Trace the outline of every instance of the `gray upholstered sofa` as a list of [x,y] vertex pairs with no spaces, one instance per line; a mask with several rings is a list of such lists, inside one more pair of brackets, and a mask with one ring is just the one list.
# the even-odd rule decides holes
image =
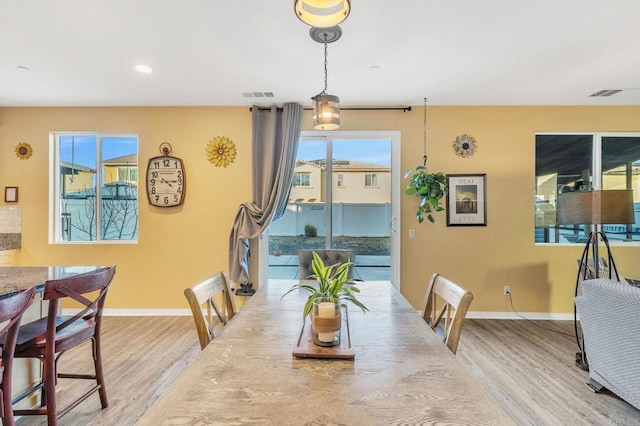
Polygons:
[[640,410],[640,288],[628,284],[605,278],[582,281],[582,295],[575,298],[576,306],[584,336],[584,348],[589,366],[589,373],[593,386],[602,385]]

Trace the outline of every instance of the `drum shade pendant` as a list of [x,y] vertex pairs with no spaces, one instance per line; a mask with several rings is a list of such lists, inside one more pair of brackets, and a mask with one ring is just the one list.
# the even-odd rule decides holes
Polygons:
[[327,49],[328,43],[338,40],[341,35],[341,31],[339,27],[325,28],[317,28],[313,27],[310,31],[311,38],[315,41],[320,42],[324,44],[324,90],[317,95],[311,98],[313,101],[313,127],[317,130],[334,130],[339,128],[340,124],[340,109],[338,97],[327,93]]
[[313,27],[320,28],[326,28],[336,26],[345,20],[348,16],[350,12],[350,0],[294,0],[294,9],[297,17],[305,23]]

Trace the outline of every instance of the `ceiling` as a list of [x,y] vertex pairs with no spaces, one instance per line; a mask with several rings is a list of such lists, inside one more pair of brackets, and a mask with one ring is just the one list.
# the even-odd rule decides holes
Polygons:
[[[323,46],[309,38],[309,27],[295,17],[292,0],[190,1],[163,0],[0,0],[0,106],[239,106],[281,104],[288,101],[311,105],[310,97],[323,90]],[[328,45],[328,93],[340,96],[341,106],[389,106],[420,105],[426,95],[430,105],[640,105],[640,40],[637,23],[640,10],[639,0],[547,0],[525,1],[503,0],[352,0],[352,13],[342,25],[342,39]],[[588,97],[602,89],[624,89],[611,97]],[[152,74],[140,74],[132,67],[143,63],[154,69]],[[244,93],[273,92],[273,98],[244,97]]]

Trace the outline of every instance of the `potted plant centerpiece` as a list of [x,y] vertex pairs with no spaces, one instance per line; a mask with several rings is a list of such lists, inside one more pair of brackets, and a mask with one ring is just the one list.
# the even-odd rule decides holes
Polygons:
[[419,206],[416,215],[418,222],[422,223],[426,217],[432,224],[436,221],[431,213],[443,211],[445,209],[440,205],[440,201],[445,195],[447,190],[446,179],[442,172],[432,173],[428,173],[425,166],[417,166],[414,170],[408,170],[405,174],[405,179],[410,179],[405,189],[405,193],[409,195],[416,195],[420,197]]
[[364,312],[369,309],[357,299],[356,294],[360,292],[358,287],[347,283],[349,268],[354,262],[348,262],[337,265],[326,265],[314,250],[313,254],[312,267],[313,273],[310,277],[316,280],[317,286],[304,282],[294,285],[282,297],[298,289],[307,290],[310,294],[303,308],[303,319],[310,315],[312,323],[313,342],[320,346],[334,346],[339,344],[341,319],[341,300],[349,301],[359,307]]

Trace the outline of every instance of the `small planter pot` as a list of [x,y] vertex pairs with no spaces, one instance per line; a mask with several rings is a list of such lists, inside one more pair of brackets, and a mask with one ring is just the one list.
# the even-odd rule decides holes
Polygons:
[[313,343],[319,346],[328,347],[335,346],[340,344],[341,312],[340,300],[332,298],[322,297],[314,300],[312,310],[310,315],[312,323],[312,335]]

